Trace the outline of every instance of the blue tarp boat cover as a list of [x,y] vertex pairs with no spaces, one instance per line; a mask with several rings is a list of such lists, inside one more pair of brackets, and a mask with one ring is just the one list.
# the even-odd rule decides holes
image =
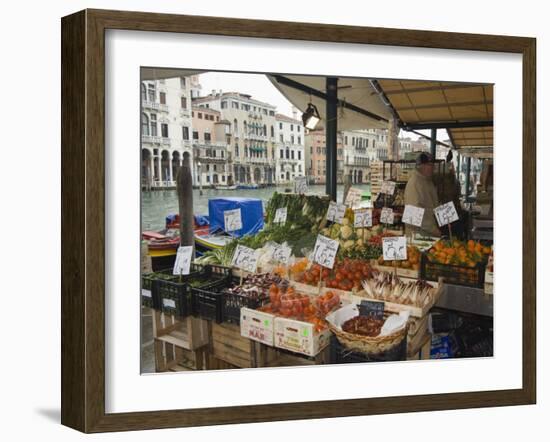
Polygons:
[[209,199],[208,203],[210,224],[210,233],[225,231],[224,220],[224,212],[228,210],[241,209],[242,229],[231,232],[227,232],[234,236],[239,237],[256,233],[262,229],[264,225],[262,200],[253,198],[228,197],[226,198],[219,198]]
[[194,215],[196,225],[201,226],[205,226],[209,224],[209,219],[208,215]]

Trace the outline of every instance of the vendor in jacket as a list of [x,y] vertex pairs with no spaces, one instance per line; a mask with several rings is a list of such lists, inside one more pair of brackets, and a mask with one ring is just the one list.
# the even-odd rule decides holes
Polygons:
[[423,151],[416,157],[416,168],[412,173],[406,185],[404,196],[404,201],[405,205],[411,205],[425,209],[421,228],[406,224],[407,233],[418,232],[426,236],[434,236],[439,237],[440,233],[435,216],[432,210],[439,205],[437,191],[432,179],[434,168],[434,161],[432,155]]

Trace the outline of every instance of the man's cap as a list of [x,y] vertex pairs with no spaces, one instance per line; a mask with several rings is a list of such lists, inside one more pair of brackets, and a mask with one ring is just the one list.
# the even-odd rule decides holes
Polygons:
[[419,165],[429,163],[433,163],[434,161],[433,157],[430,153],[426,152],[422,152],[417,156],[416,161],[416,165]]

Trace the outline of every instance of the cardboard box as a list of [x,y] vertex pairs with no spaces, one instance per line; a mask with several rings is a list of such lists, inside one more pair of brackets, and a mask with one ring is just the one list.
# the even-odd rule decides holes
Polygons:
[[321,332],[315,332],[313,324],[306,322],[285,318],[276,317],[275,322],[275,346],[284,349],[294,352],[304,354],[310,356],[316,356],[322,350],[329,345],[330,341],[331,332],[327,329]]
[[241,336],[257,341],[270,346],[274,346],[274,325],[275,315],[258,311],[244,307],[241,308],[240,324]]

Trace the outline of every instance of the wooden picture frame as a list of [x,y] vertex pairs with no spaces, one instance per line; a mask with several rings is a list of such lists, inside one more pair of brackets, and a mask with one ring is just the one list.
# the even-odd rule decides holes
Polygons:
[[[62,342],[62,424],[86,432],[98,432],[316,418],[528,404],[536,402],[536,66],[536,40],[532,38],[317,24],[99,10],[85,10],[62,18]],[[504,52],[521,54],[523,58],[523,249],[526,253],[523,259],[523,385],[520,389],[393,397],[370,398],[284,404],[107,414],[105,410],[105,194],[105,33],[107,29],[154,31],[366,44],[427,48]]]

